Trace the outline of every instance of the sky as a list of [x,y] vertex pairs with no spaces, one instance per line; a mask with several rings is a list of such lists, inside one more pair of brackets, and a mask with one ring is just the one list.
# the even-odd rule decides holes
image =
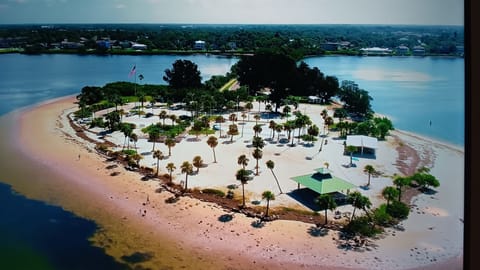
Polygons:
[[439,25],[464,25],[464,0],[458,0],[0,0],[0,24],[23,24],[86,23],[168,23],[191,24],[388,24]]

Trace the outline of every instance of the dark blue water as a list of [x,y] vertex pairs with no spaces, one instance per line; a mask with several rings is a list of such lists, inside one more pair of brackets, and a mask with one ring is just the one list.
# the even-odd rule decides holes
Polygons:
[[126,265],[115,262],[113,258],[106,255],[102,249],[91,246],[87,239],[94,234],[97,227],[93,222],[77,217],[70,213],[63,210],[59,207],[51,206],[39,201],[31,200],[13,192],[8,185],[0,183],[0,269],[104,269],[129,269]]
[[318,67],[324,74],[336,76],[339,80],[353,80],[363,89],[367,90],[373,98],[372,107],[375,112],[387,115],[391,118],[396,128],[417,133],[443,141],[462,146],[464,145],[465,109],[465,81],[464,58],[432,57],[347,57],[343,56],[335,57],[315,57],[304,60],[312,67]]

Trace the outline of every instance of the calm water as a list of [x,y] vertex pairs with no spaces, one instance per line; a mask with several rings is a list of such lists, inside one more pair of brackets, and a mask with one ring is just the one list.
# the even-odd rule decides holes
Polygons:
[[[396,128],[415,132],[460,145],[464,145],[464,60],[456,58],[428,58],[358,57],[315,57],[304,60],[311,66],[316,66],[327,75],[337,76],[339,80],[354,80],[374,98],[372,105],[376,112],[388,115],[393,121]],[[137,74],[142,74],[146,78],[140,83],[157,84],[164,84],[163,77],[165,68],[171,68],[172,63],[178,59],[189,59],[198,65],[204,81],[215,75],[224,75],[239,59],[233,58],[200,55],[192,56],[103,56],[51,55],[31,56],[12,54],[0,56],[2,67],[0,74],[0,115],[53,98],[79,93],[83,86],[100,86],[113,81],[133,81],[127,76],[134,64],[137,68]],[[37,269],[121,269],[125,266],[117,264],[99,249],[91,246],[86,239],[96,230],[96,224],[77,217],[61,208],[48,205],[19,196],[12,192],[9,186],[0,185],[0,269],[15,269],[15,265],[25,266],[18,269],[33,269],[27,265],[18,264],[14,261],[25,263],[33,262]],[[11,184],[16,179],[8,179]],[[101,262],[94,265],[90,263]]]
[[312,67],[318,67],[324,74],[336,76],[339,80],[353,80],[363,89],[367,90],[373,98],[372,107],[375,112],[388,115],[396,128],[421,134],[457,145],[464,146],[465,89],[464,68],[464,59],[460,58],[410,57],[341,57],[315,57],[304,60]]
[[97,227],[93,222],[79,218],[70,213],[63,210],[59,207],[47,205],[42,202],[28,199],[13,192],[8,185],[0,183],[0,237],[1,241],[0,248],[0,269],[33,269],[37,270],[44,269],[128,269],[127,266],[115,262],[113,258],[106,256],[102,249],[91,246],[87,239],[94,233]]

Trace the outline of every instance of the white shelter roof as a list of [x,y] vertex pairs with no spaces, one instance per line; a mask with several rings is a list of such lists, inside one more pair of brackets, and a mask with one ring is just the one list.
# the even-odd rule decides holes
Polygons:
[[352,145],[358,147],[376,149],[378,148],[378,142],[377,138],[361,135],[348,135],[346,141],[346,145]]

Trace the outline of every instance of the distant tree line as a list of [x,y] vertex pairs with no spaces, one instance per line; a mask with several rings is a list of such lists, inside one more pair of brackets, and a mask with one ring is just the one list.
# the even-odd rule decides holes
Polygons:
[[348,47],[339,52],[347,54],[357,54],[360,47],[385,47],[394,48],[400,45],[411,46],[425,44],[427,54],[453,54],[458,46],[464,46],[464,28],[460,26],[399,26],[377,25],[153,25],[124,25],[120,24],[106,25],[79,25],[53,25],[48,27],[37,25],[5,25],[0,27],[0,47],[17,46],[23,47],[32,52],[46,52],[52,44],[66,40],[74,42],[82,42],[83,46],[74,50],[83,53],[90,51],[94,53],[116,53],[98,45],[95,41],[106,39],[119,42],[124,41],[130,41],[147,45],[148,49],[147,53],[165,53],[169,51],[180,52],[192,52],[196,40],[205,40],[205,51],[220,52],[250,53],[265,49],[275,50],[280,53],[289,55],[297,60],[307,55],[319,55],[325,53],[322,44],[332,42],[349,42]]

